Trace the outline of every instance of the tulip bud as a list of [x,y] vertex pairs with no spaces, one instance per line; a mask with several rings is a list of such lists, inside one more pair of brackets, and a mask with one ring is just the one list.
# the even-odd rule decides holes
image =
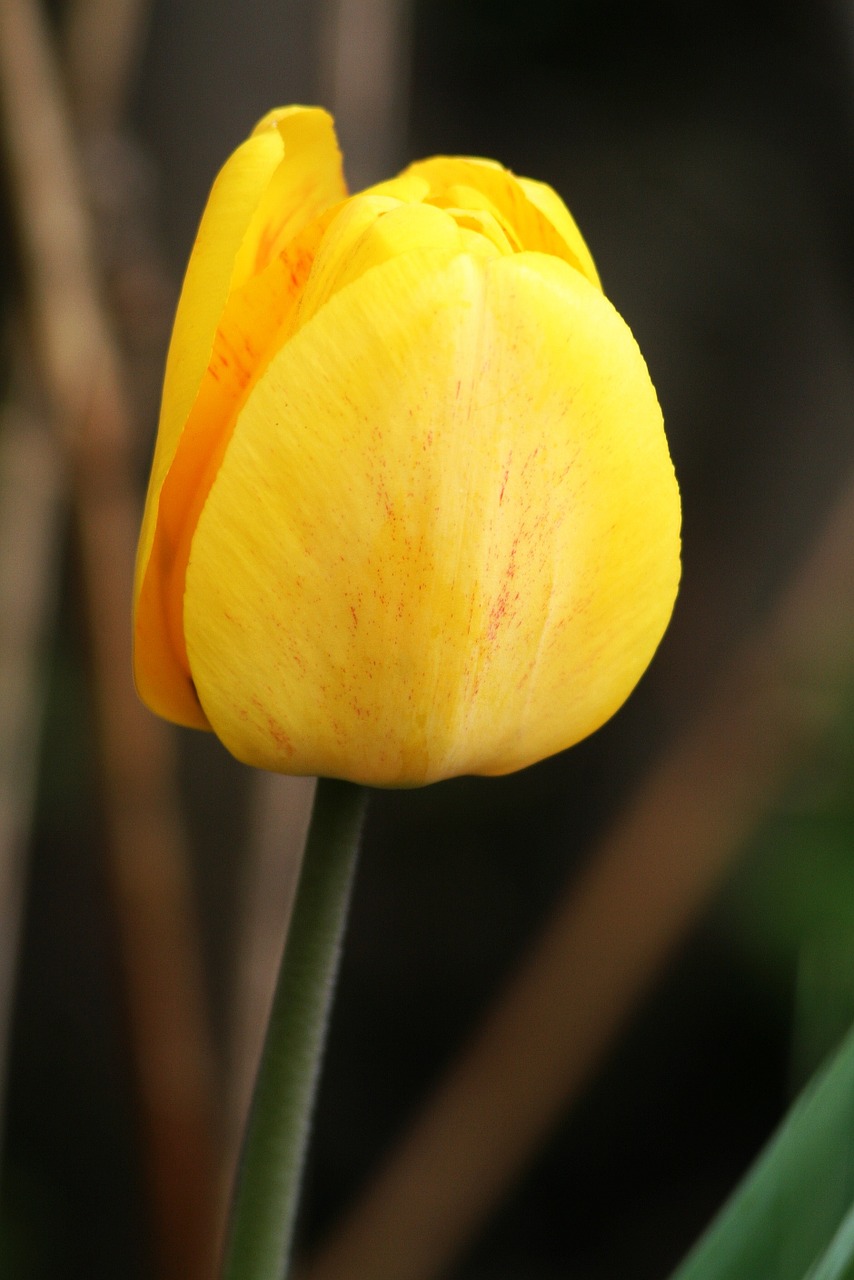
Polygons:
[[655,392],[634,337],[603,294],[590,254],[567,210],[552,190],[485,160],[441,157],[414,164],[395,179],[348,198],[331,118],[322,110],[294,107],[270,113],[226,163],[212,190],[187,271],[168,357],[160,424],[140,539],[135,586],[135,676],[141,698],[158,713],[183,725],[211,728],[240,760],[277,771],[333,776],[376,785],[415,785],[459,774],[507,773],[563,749],[595,730],[623,703],[647,665],[670,618],[679,578],[679,497]]

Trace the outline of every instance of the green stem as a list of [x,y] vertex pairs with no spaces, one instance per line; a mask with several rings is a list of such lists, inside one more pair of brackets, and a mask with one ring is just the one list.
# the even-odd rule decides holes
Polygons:
[[283,1280],[287,1273],[312,1110],[367,796],[363,786],[320,778],[294,907],[274,998],[247,1131],[232,1216],[223,1280]]

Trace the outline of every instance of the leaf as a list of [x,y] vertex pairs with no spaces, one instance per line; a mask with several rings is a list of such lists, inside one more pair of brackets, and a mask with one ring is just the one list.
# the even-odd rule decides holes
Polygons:
[[854,1031],[850,1034],[826,1067],[816,1075],[789,1112],[778,1131],[706,1233],[672,1276],[671,1280],[848,1280],[854,1273],[851,1264],[854,1247]]
[[807,1280],[850,1280],[854,1272],[854,1206],[851,1207],[824,1255],[809,1272]]

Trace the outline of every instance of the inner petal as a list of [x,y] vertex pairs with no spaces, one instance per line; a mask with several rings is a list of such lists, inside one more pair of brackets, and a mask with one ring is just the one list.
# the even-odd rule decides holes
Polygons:
[[599,279],[589,251],[569,212],[554,192],[547,188],[550,198],[542,194],[543,185],[519,179],[511,172],[494,162],[476,158],[439,156],[410,165],[401,176],[425,178],[430,184],[430,195],[424,198],[436,203],[445,198],[455,204],[464,203],[454,197],[454,192],[463,189],[477,193],[475,206],[492,208],[505,228],[509,226],[520,249],[544,252],[563,259],[599,288]]
[[316,260],[299,306],[299,326],[305,325],[332,296],[361,278],[368,271],[384,264],[392,258],[414,251],[421,252],[439,251],[446,254],[457,252],[461,246],[459,228],[454,218],[430,205],[404,202],[372,193],[351,198],[329,228],[318,251]]

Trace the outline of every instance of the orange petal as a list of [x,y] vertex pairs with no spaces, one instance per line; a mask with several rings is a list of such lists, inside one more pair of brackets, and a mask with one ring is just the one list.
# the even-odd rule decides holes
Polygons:
[[196,727],[208,726],[190,679],[183,638],[182,611],[185,566],[195,522],[219,463],[242,399],[261,370],[275,333],[292,322],[297,297],[307,277],[323,228],[317,214],[346,193],[331,118],[318,109],[290,108],[269,115],[224,167],[209,200],[185,281],[170,350],[157,443],[141,533],[135,587],[135,676],[140,694],[151,708],[178,722]]

